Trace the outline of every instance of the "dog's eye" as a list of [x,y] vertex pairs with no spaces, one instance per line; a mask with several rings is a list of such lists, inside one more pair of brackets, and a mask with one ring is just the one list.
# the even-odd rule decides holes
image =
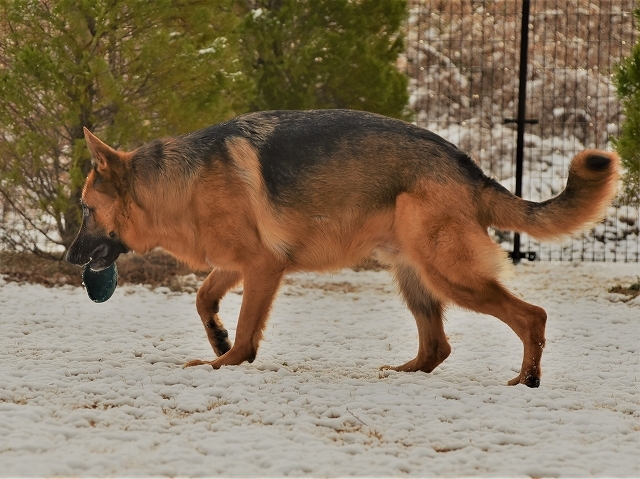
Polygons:
[[83,216],[84,218],[88,218],[91,214],[95,212],[95,209],[88,206],[84,204],[82,204]]

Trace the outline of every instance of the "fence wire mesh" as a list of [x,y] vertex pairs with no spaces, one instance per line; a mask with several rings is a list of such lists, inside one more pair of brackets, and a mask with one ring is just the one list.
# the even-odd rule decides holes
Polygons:
[[[508,122],[517,116],[522,2],[510,0],[413,0],[411,4],[407,42],[407,71],[411,79],[411,106],[416,112],[417,123],[443,136],[474,157],[484,169],[513,192],[515,188],[516,124]],[[564,189],[570,158],[585,148],[613,149],[611,140],[618,135],[622,116],[612,76],[621,59],[630,53],[637,34],[633,19],[634,0],[535,0],[530,6],[526,112],[532,122],[526,128],[523,185],[523,197],[535,201],[546,200]],[[605,221],[583,235],[554,244],[540,243],[524,234],[521,239],[521,251],[535,253],[537,258],[551,260],[610,261],[640,261],[639,223],[640,207],[618,202],[609,210]],[[495,236],[505,249],[513,250],[512,233],[496,231]]]

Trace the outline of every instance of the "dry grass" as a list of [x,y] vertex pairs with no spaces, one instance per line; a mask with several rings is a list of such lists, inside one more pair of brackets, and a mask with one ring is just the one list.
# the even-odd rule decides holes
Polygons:
[[635,282],[627,286],[623,286],[619,284],[609,288],[608,292],[612,293],[621,294],[629,297],[630,300],[640,295],[640,277],[637,277]]
[[6,281],[12,281],[21,283],[25,282],[41,284],[50,287],[68,284],[79,286],[82,282],[80,269],[68,263],[39,257],[30,253],[21,253],[0,251],[0,272]]
[[[48,287],[67,285],[79,286],[82,284],[81,269],[64,261],[58,261],[44,258],[28,253],[0,252],[0,272],[6,281],[41,284]],[[163,286],[175,291],[183,291],[182,282],[177,279],[194,272],[166,253],[158,250],[144,255],[127,254],[120,257],[117,262],[119,277],[118,284],[145,284],[154,287]],[[197,272],[196,276],[203,280],[207,273]]]
[[[117,260],[119,278],[118,285],[129,284],[143,284],[153,287],[165,287],[177,292],[195,292],[199,283],[207,276],[207,272],[193,271],[168,254],[160,250],[155,250],[144,255],[129,254],[123,255]],[[14,282],[39,284],[49,287],[68,285],[82,286],[82,269],[66,262],[40,257],[30,253],[24,253],[0,251],[0,273],[6,281]],[[352,268],[357,271],[366,270],[379,270],[383,267],[373,260],[366,260]],[[356,286],[344,284],[328,285],[338,290],[348,291]]]

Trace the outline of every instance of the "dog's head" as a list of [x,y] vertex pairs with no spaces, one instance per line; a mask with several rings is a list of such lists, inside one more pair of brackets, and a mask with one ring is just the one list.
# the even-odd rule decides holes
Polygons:
[[91,154],[93,168],[88,176],[82,192],[82,206],[83,216],[80,231],[67,252],[67,261],[80,266],[89,263],[90,268],[97,271],[105,269],[114,263],[119,255],[129,251],[122,239],[123,230],[125,226],[127,189],[128,154],[116,151],[101,141],[85,128],[85,138]]

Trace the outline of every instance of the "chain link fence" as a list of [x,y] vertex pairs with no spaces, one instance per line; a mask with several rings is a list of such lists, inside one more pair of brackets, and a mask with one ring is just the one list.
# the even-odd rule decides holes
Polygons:
[[[514,192],[516,183],[516,146],[523,7],[529,1],[497,0],[412,0],[408,27],[406,68],[411,80],[411,107],[415,110],[417,123],[452,141],[478,161],[484,170]],[[613,149],[612,140],[618,135],[622,117],[612,76],[621,59],[629,54],[637,36],[632,13],[636,3],[632,0],[535,0],[529,8],[526,89],[526,111],[522,197],[540,202],[558,194],[564,187],[571,158],[585,148]],[[597,261],[640,261],[639,221],[640,206],[618,203],[609,209],[606,220],[585,234],[556,244],[540,243],[522,234],[520,247],[526,257],[550,260]],[[495,231],[494,235],[506,250],[512,251],[514,239],[512,233]]]

